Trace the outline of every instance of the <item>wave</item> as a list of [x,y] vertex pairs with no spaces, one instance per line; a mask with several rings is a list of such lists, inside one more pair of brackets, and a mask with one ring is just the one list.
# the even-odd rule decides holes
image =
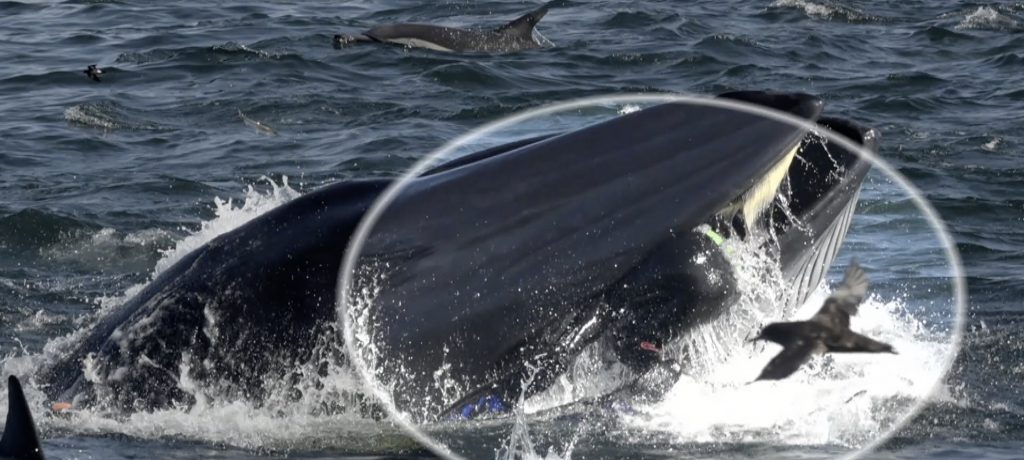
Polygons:
[[603,23],[604,27],[628,29],[662,25],[669,23],[676,25],[683,22],[684,18],[676,12],[658,12],[634,11],[616,12],[614,15]]
[[69,122],[85,126],[107,130],[129,130],[164,131],[174,129],[152,121],[146,120],[133,111],[111,101],[102,101],[79,104],[67,108],[64,112],[64,118]]
[[921,37],[933,42],[951,42],[971,40],[973,38],[968,34],[963,33],[959,31],[954,31],[942,26],[932,25],[920,30],[913,32],[912,36],[917,37]]
[[10,215],[0,218],[0,248],[19,251],[28,250],[34,250],[55,245],[63,241],[80,238],[86,235],[91,231],[100,229],[98,225],[85,221],[46,211],[31,208],[27,208]]
[[14,1],[0,1],[0,12],[12,16],[18,14],[39,11],[47,7],[45,5]]
[[844,20],[851,23],[872,22],[880,21],[882,18],[876,16],[872,16],[854,8],[842,5],[836,2],[816,2],[808,0],[776,0],[768,7],[779,9],[794,9],[802,11],[807,16],[814,19],[833,20]]
[[243,62],[261,60],[272,60],[293,59],[304,60],[301,55],[289,51],[279,50],[269,50],[234,42],[227,42],[217,45],[202,47],[196,46],[177,48],[163,48],[144,51],[137,51],[123,52],[116,57],[115,63],[123,64],[144,65],[155,64],[172,60],[180,60],[190,62],[206,64],[212,62],[220,63]]
[[982,6],[968,14],[955,27],[956,30],[981,30],[1004,31],[1017,31],[1024,30],[1021,22],[1008,14],[1001,12],[995,7],[986,6]]

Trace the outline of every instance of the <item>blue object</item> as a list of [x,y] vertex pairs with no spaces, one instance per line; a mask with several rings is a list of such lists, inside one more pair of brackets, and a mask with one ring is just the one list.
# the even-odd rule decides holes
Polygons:
[[466,420],[472,419],[482,414],[500,413],[508,411],[507,407],[500,397],[493,395],[484,395],[480,399],[474,403],[467,403],[458,411],[458,415],[451,418],[455,419],[460,418]]
[[506,408],[501,399],[496,396],[489,395],[482,400],[486,405],[487,412],[492,413],[498,413],[505,412]]

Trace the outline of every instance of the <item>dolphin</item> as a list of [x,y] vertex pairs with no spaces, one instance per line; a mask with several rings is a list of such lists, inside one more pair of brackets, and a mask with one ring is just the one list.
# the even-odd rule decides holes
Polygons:
[[[360,254],[361,267],[383,270],[355,277],[356,287],[381,283],[370,314],[373,338],[387,358],[381,368],[399,394],[396,405],[429,419],[445,418],[474,401],[496,401],[508,408],[517,394],[541,392],[588,344],[608,340],[623,363],[640,373],[659,367],[659,346],[728,310],[737,293],[729,262],[717,244],[722,237],[771,228],[779,234],[780,260],[790,283],[802,290],[791,301],[800,303],[816,286],[843,238],[867,165],[854,154],[834,145],[817,145],[805,130],[773,120],[716,107],[671,103],[652,107],[575,131],[520,140],[471,154],[433,168],[411,182],[380,218]],[[340,350],[335,292],[341,262],[356,226],[390,181],[369,179],[335,183],[290,201],[200,247],[163,272],[131,299],[105,312],[60,355],[37,371],[36,380],[52,401],[131,412],[192,404],[196,397],[179,383],[184,376],[201,388],[257,402],[307,376],[331,362],[346,359]],[[824,106],[810,95],[748,92],[723,95],[815,120]],[[826,120],[830,127],[867,146],[874,147],[875,132],[841,120]],[[437,386],[434,373],[447,365],[457,392]],[[528,388],[521,385],[530,371],[537,374]],[[791,199],[778,199],[784,189]]]
[[0,437],[0,459],[27,460],[45,460],[40,444],[31,413],[19,380],[11,375],[8,380],[8,411],[2,437]]
[[449,52],[477,52],[504,53],[542,47],[534,38],[534,28],[548,11],[548,5],[544,5],[495,29],[467,29],[421,24],[412,24],[402,23],[376,26],[361,34],[351,35],[338,34],[333,37],[333,45],[337,48],[350,44],[372,42],[393,44]]

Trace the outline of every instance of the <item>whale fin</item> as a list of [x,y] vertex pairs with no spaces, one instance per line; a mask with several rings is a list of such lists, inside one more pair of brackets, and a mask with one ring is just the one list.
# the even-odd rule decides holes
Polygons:
[[7,417],[2,437],[0,441],[0,457],[21,460],[43,460],[44,458],[31,414],[20,383],[16,377],[10,375],[8,383],[8,392],[9,400]]
[[507,33],[527,37],[532,37],[533,30],[539,22],[548,12],[549,6],[546,4],[496,29],[497,32]]

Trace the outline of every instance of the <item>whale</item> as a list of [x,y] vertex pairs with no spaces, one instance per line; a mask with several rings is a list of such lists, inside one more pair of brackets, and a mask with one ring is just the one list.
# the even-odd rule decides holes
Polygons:
[[[599,341],[609,343],[616,358],[639,376],[663,370],[662,346],[721,315],[739,299],[730,261],[716,239],[767,231],[779,232],[779,252],[794,305],[803,302],[823,277],[847,231],[867,165],[852,152],[808,140],[808,132],[777,120],[724,108],[665,104],[569,133],[536,141],[497,157],[449,169],[445,179],[418,180],[386,208],[362,249],[363,266],[387,266],[383,279],[372,279],[377,294],[365,319],[375,354],[375,373],[398,409],[426,421],[477,412],[481,406],[505,408],[550,387],[586,346]],[[816,121],[824,105],[810,95],[736,92],[720,96],[761,105]],[[825,124],[874,148],[877,133],[840,120],[824,119]],[[782,183],[789,179],[785,202],[778,199]]]
[[[591,343],[609,342],[617,359],[640,375],[661,367],[660,347],[730,309],[738,290],[720,240],[770,230],[778,235],[775,248],[787,282],[796,288],[790,302],[802,302],[822,279],[846,233],[868,164],[856,155],[788,123],[714,106],[666,103],[572,131],[527,138],[476,152],[431,168],[410,182],[381,215],[358,255],[360,270],[353,287],[375,285],[374,308],[367,310],[371,336],[385,357],[379,369],[395,390],[397,406],[431,420],[458,415],[481,400],[511,408],[517,395],[541,392]],[[347,358],[341,342],[336,292],[341,261],[360,222],[392,181],[384,178],[338,182],[298,197],[201,246],[162,272],[130,299],[103,312],[36,372],[33,380],[51,401],[128,413],[195,404],[195,388],[259,404],[284,389],[301,398],[300,382]],[[846,120],[820,117],[824,104],[816,97],[799,93],[738,92],[723,95],[814,121],[871,149],[877,149],[877,132]],[[444,368],[454,385],[441,387],[433,376]]]
[[469,29],[422,24],[397,23],[377,26],[359,34],[352,35],[338,34],[333,37],[333,47],[340,48],[351,44],[366,43],[383,43],[448,52],[470,52],[503,53],[539,48],[543,45],[534,38],[534,28],[548,11],[548,6],[544,5],[499,27],[491,29]]

